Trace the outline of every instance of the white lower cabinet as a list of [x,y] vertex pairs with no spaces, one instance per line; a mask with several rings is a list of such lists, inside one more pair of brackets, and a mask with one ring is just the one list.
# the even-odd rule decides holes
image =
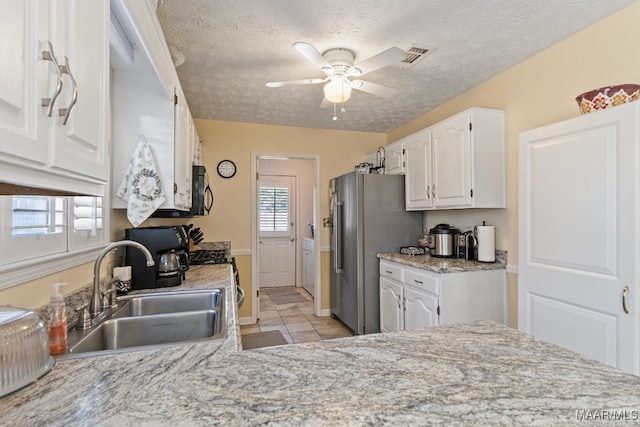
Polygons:
[[405,316],[404,329],[408,330],[426,327],[438,326],[438,317],[439,303],[438,296],[407,284],[405,283],[403,300],[404,304]]
[[302,255],[302,273],[301,278],[303,287],[314,297],[315,274],[314,261],[314,240],[309,238],[303,238]]
[[380,260],[380,332],[389,332],[480,320],[492,320],[506,324],[506,270],[474,271],[455,273],[440,274],[385,260]]
[[404,288],[402,283],[385,277],[381,275],[380,278],[380,328],[381,332],[390,332],[404,330],[403,290]]

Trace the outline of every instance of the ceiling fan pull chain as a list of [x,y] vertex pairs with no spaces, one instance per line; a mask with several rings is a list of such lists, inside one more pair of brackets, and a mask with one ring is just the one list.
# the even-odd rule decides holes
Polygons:
[[333,107],[334,111],[333,120],[335,121],[337,120],[336,105],[334,102]]

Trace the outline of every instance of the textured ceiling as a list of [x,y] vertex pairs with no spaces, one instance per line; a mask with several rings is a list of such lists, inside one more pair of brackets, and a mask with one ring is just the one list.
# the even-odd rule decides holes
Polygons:
[[[381,132],[389,132],[442,103],[622,8],[634,0],[279,0],[158,0],[158,16],[170,47],[183,52],[187,61],[177,69],[192,114],[198,118],[320,128]],[[404,49],[413,43],[433,49],[431,53],[411,69],[391,66],[367,74],[361,79],[397,88],[396,96],[386,99],[354,90],[344,113],[338,112],[338,121],[332,121],[333,109],[321,109],[322,84],[275,88],[264,87],[266,82],[325,77],[324,73],[294,49],[291,44],[297,41],[309,42],[321,52],[338,47],[353,50],[356,63],[394,46]]]

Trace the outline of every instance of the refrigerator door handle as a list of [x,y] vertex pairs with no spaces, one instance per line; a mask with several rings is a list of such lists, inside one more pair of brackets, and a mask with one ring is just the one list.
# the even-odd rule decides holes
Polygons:
[[342,218],[343,202],[336,202],[334,206],[335,210],[333,227],[334,225],[334,249],[334,258],[335,272],[338,273],[342,272],[343,268],[342,259]]

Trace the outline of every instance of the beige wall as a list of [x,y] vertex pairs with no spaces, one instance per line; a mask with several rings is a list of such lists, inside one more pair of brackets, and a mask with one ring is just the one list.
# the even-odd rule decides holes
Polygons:
[[[489,223],[497,226],[496,247],[509,251],[509,265],[518,266],[518,136],[520,132],[580,115],[574,98],[579,94],[598,87],[623,83],[637,83],[640,79],[640,60],[637,44],[640,39],[640,1],[630,6],[559,43],[526,61],[460,95],[388,134],[388,142],[392,142],[470,107],[484,107],[504,110],[506,119],[506,144],[507,208],[502,210],[473,210],[430,212],[425,215],[426,225],[431,226],[441,222],[447,222],[459,226],[478,224],[485,220]],[[511,274],[509,278],[510,325],[515,326],[517,299],[517,276]]]

